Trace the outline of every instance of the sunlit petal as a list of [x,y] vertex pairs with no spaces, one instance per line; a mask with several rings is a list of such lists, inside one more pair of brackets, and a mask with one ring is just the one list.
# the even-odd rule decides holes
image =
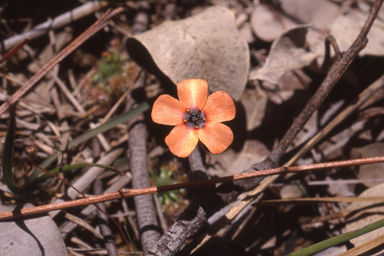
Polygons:
[[195,107],[199,109],[203,108],[205,104],[207,98],[208,90],[208,86],[206,81],[202,79],[188,79],[190,80],[185,80],[181,82],[177,85],[178,96],[180,101],[186,108],[190,108]]
[[183,123],[183,115],[186,111],[186,109],[179,101],[172,97],[168,95],[161,95],[155,102],[153,106],[151,115],[153,121],[160,124],[171,125],[177,125]]
[[173,154],[179,157],[185,157],[189,156],[198,143],[198,130],[192,129],[188,129],[185,124],[180,124],[175,127],[165,139],[165,141],[168,146]]
[[230,128],[222,123],[214,122],[207,122],[203,128],[199,130],[199,138],[204,145],[208,148],[211,153],[216,154],[222,153],[232,143],[233,139],[233,134]]
[[222,122],[231,120],[235,117],[236,111],[236,109],[233,101],[231,97],[226,93],[222,91],[217,91],[213,93],[208,97],[206,104],[203,109],[204,112],[209,123],[210,122]]

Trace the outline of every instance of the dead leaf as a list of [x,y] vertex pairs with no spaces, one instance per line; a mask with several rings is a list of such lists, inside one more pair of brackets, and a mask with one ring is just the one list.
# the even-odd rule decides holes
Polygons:
[[238,155],[232,148],[230,148],[220,154],[211,155],[211,159],[210,161],[211,165],[207,170],[207,174],[211,177],[221,177],[229,175],[227,172],[228,166],[229,166],[234,162]]
[[279,2],[281,7],[283,11],[287,16],[292,17],[297,21],[298,21],[302,24],[310,24],[314,27],[325,30],[329,29],[331,25],[335,20],[341,13],[341,9],[340,6],[333,2],[328,0],[318,0],[314,1],[302,0],[280,0]]
[[131,57],[141,65],[150,69],[150,62],[145,63],[144,60],[146,54],[144,49],[138,49],[144,47],[148,52],[152,60],[162,73],[169,77],[172,82],[176,84],[185,79],[198,78],[204,79],[208,81],[210,91],[216,91],[220,90],[229,93],[235,100],[239,99],[245,87],[250,64],[249,61],[250,56],[248,46],[239,33],[234,24],[234,16],[227,8],[219,6],[214,6],[190,18],[178,21],[167,21],[149,31],[131,38],[127,42],[127,48]]
[[285,16],[280,13],[279,11],[275,10],[273,6],[264,4],[260,4],[255,7],[252,12],[251,19],[251,25],[252,29],[256,36],[262,40],[267,42],[271,42],[280,36],[286,31],[298,25]]
[[300,69],[289,72],[288,72],[282,76],[279,80],[277,84],[279,89],[283,91],[284,91],[305,90],[309,88],[309,84],[312,82],[311,78],[304,73],[301,69]]
[[[48,216],[40,216],[40,217],[21,219],[21,218],[14,221],[10,221],[0,222],[0,255],[36,256],[45,255],[55,255],[59,256],[68,255],[62,236],[58,228],[52,219]],[[0,205],[0,212],[15,210],[15,205],[12,206]],[[33,207],[33,204],[26,204],[23,208]]]
[[[359,229],[376,221],[383,219],[384,207],[382,203],[372,202],[353,202],[344,210],[353,213],[347,216],[347,221],[346,230],[347,232]],[[384,234],[384,227],[383,227],[357,237],[350,240],[353,245],[357,246]],[[384,184],[379,184],[364,191],[359,197],[380,197],[384,196]],[[377,252],[376,256],[384,251],[384,250],[380,251],[382,252]]]
[[[342,15],[332,24],[331,29],[331,33],[335,38],[341,51],[346,51],[356,38],[364,24],[367,18],[368,14],[355,9],[353,9],[346,15]],[[376,56],[384,56],[384,41],[383,37],[384,31],[384,22],[378,19],[376,19],[372,26],[370,31],[368,35],[368,43],[364,49],[359,52],[359,56],[369,55]]]
[[[292,184],[288,184],[283,186],[280,191],[280,197],[283,199],[297,198],[301,198],[303,195],[303,193],[297,185]],[[304,187],[301,186],[302,190]]]
[[239,29],[240,34],[243,39],[249,44],[253,43],[255,41],[255,37],[252,32],[251,26],[249,22],[243,24]]
[[311,51],[317,55],[316,59],[313,63],[312,62],[310,67],[313,71],[317,72],[321,72],[322,71],[322,67],[324,63],[325,47],[325,40],[326,36],[324,34],[317,30],[310,28],[306,36],[306,41],[308,44]]
[[245,89],[245,91],[242,95],[240,100],[245,110],[246,115],[247,131],[250,131],[260,126],[264,117],[268,99],[266,93],[262,90],[249,89]]
[[284,74],[279,80],[277,84],[272,84],[266,81],[261,82],[263,88],[268,88],[269,90],[267,94],[269,99],[276,104],[279,105],[288,100],[294,95],[294,90],[304,90],[308,88],[311,81],[310,77],[308,77],[301,69],[297,69],[299,70],[290,71]]
[[241,152],[237,153],[232,149],[227,150],[221,154],[211,156],[213,165],[213,167],[210,167],[207,171],[208,175],[212,176],[216,176],[220,177],[225,176],[237,174],[246,169],[247,169],[255,163],[259,162],[266,158],[270,153],[268,149],[262,142],[255,140],[247,140]]
[[[374,3],[374,0],[360,0],[356,1],[356,3],[360,10],[361,9],[363,12],[368,13],[369,13]],[[380,8],[379,13],[378,11],[377,19],[384,21],[384,8]]]
[[302,26],[298,26],[286,32],[272,44],[270,52],[264,65],[261,69],[254,71],[250,74],[250,79],[256,79],[268,81],[273,84],[277,84],[280,78],[286,73],[290,71],[304,67],[311,63],[318,55],[306,48],[306,36],[308,29],[307,25]]
[[[342,182],[344,180],[340,179],[334,180],[327,176],[325,180],[330,182],[327,190],[331,195],[335,195],[337,197],[353,197],[357,196],[353,193],[353,190],[355,186],[352,184],[346,184]],[[346,204],[344,203],[338,203],[341,204]]]
[[[51,60],[60,50],[70,42],[72,41],[73,33],[73,29],[69,27],[65,27],[63,31],[64,32],[57,33],[55,36],[55,40],[54,45],[48,44],[39,55],[38,58],[40,60],[40,64],[44,64]],[[31,73],[35,73],[40,70],[42,66],[38,65],[36,61],[33,61],[29,66],[28,64],[28,69]]]
[[[383,175],[384,167],[384,163],[374,163],[376,164],[364,165],[363,165],[359,167],[358,178],[362,180],[369,180],[382,179]],[[367,146],[361,149],[361,156],[362,158],[378,156],[384,155],[384,143],[375,143]],[[379,182],[366,182],[363,184],[369,187],[376,185]]]

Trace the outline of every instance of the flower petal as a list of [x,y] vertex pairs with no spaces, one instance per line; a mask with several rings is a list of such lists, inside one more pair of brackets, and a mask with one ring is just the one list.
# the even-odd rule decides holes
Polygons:
[[199,138],[204,145],[208,148],[211,153],[216,154],[222,153],[232,143],[233,139],[233,134],[230,128],[222,123],[216,122],[209,122],[209,120],[203,128],[199,130]]
[[177,125],[183,123],[183,115],[186,111],[186,108],[178,100],[174,98],[169,95],[160,95],[153,105],[151,116],[152,116],[152,120],[156,123],[168,125]]
[[188,79],[190,80],[185,80],[181,82],[177,85],[178,96],[181,103],[188,109],[194,107],[201,109],[203,108],[207,99],[208,90],[208,86],[206,81],[202,79]]
[[236,109],[233,101],[229,94],[226,93],[222,91],[216,91],[209,96],[203,110],[206,116],[208,122],[222,122],[231,120],[235,117],[236,111]]
[[180,124],[175,127],[165,139],[165,141],[168,146],[173,154],[179,157],[185,157],[189,156],[198,143],[198,130],[192,129],[188,129],[186,125],[184,124]]

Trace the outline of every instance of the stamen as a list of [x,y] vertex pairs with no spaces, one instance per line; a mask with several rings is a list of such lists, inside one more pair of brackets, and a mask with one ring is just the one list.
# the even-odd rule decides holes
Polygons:
[[189,129],[199,129],[203,128],[206,122],[205,113],[201,109],[195,108],[189,108],[191,109],[186,109],[186,111],[184,115],[183,116],[183,120]]

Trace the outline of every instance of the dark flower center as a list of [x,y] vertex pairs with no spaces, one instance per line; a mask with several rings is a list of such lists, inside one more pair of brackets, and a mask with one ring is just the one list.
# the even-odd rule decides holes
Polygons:
[[186,110],[188,111],[183,115],[184,122],[190,130],[191,129],[200,129],[205,126],[206,120],[205,114],[202,110],[195,108],[191,108]]

